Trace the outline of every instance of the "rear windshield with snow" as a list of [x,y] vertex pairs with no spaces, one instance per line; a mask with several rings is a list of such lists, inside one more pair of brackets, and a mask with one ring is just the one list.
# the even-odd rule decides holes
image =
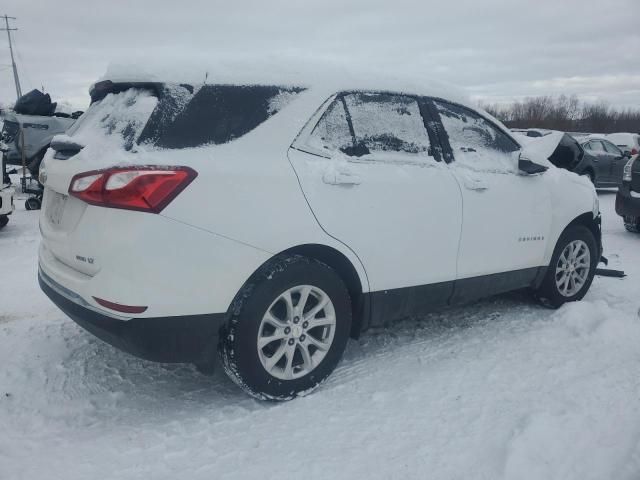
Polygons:
[[224,144],[242,137],[282,109],[304,89],[271,86],[204,85],[199,87],[187,85],[163,84],[152,90],[132,88],[122,92],[108,94],[101,100],[92,104],[74,130],[68,132],[74,136],[82,136],[83,129],[98,129],[101,134],[120,137],[125,150],[132,150],[136,144],[146,144],[161,148],[174,149],[196,147],[211,144]]

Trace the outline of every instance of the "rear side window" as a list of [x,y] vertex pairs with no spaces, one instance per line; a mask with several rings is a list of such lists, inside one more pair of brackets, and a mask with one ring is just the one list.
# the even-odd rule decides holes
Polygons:
[[333,102],[325,112],[318,123],[312,131],[307,143],[312,147],[316,149],[325,150],[329,152],[336,151],[344,151],[353,146],[353,139],[350,131],[345,108],[342,100],[338,99]]
[[310,134],[307,144],[317,150],[340,151],[350,156],[364,157],[369,154],[382,153],[395,153],[415,155],[431,155],[428,136],[418,102],[414,97],[387,93],[356,92],[339,95],[328,108]]
[[204,85],[191,94],[184,85],[184,91],[180,92],[174,86],[174,91],[166,92],[141,135],[139,143],[149,142],[158,147],[170,149],[196,147],[209,144],[224,144],[239,138],[251,131],[287,105],[303,89],[268,86]]
[[429,139],[417,100],[407,96],[383,93],[352,93],[344,97],[353,127],[356,144],[365,145],[370,152],[402,152],[410,154],[426,154],[429,150]]
[[601,141],[593,140],[589,142],[591,149],[597,152],[604,152],[606,151]]

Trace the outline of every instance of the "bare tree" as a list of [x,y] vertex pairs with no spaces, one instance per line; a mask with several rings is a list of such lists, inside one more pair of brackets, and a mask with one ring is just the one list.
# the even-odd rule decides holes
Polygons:
[[623,110],[616,110],[605,102],[590,103],[586,102],[580,102],[576,95],[560,95],[559,97],[543,96],[526,98],[508,105],[489,104],[481,105],[486,111],[503,122],[511,128],[540,128],[567,131],[575,131],[601,133],[626,132],[640,132],[640,110],[627,109]]

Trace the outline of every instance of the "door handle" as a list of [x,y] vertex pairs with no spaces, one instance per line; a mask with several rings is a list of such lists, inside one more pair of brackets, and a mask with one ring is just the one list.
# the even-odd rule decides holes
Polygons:
[[476,178],[464,177],[463,183],[466,189],[477,191],[483,191],[488,190],[489,186],[485,180]]
[[358,175],[346,172],[337,172],[326,172],[323,176],[323,183],[331,185],[344,185],[348,186],[353,185],[358,185],[362,182]]

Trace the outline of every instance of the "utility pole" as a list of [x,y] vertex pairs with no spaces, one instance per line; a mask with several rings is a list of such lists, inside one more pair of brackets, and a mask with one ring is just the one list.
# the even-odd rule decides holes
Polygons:
[[18,74],[13,52],[11,36],[10,32],[19,30],[16,28],[9,28],[9,19],[16,20],[16,17],[10,17],[5,14],[3,17],[0,17],[5,19],[6,28],[0,28],[0,31],[7,31],[8,38],[11,58],[15,85],[18,100],[22,95]]

